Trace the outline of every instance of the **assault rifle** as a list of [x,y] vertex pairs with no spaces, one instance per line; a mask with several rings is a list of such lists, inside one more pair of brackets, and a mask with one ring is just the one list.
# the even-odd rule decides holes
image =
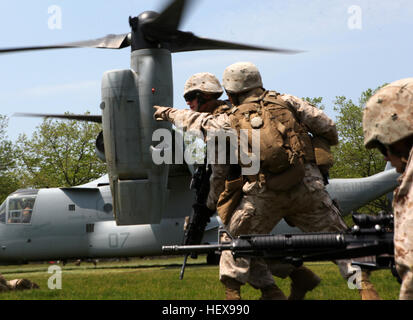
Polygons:
[[[354,262],[362,268],[373,269],[390,268],[395,276],[394,259],[393,228],[393,216],[382,214],[375,216],[360,214],[353,214],[355,226],[345,232],[333,233],[315,233],[268,235],[242,235],[233,239],[226,230],[220,229],[218,236],[218,244],[205,245],[173,246],[162,246],[163,253],[178,254],[193,252],[198,254],[231,250],[234,258],[243,257],[256,257],[276,260],[282,263],[287,263],[299,266],[306,261],[325,261],[373,256],[375,259],[370,263]],[[224,232],[232,239],[229,241],[221,241]]]
[[[200,244],[207,224],[210,220],[210,218],[215,212],[207,208],[206,203],[210,187],[210,182],[209,180],[212,173],[210,167],[205,164],[198,166],[194,173],[191,183],[190,189],[194,189],[196,195],[192,213],[185,225],[184,232],[183,245],[187,246]],[[180,279],[183,279],[184,271],[189,254],[193,258],[197,258],[197,253],[194,251],[188,251],[185,256],[180,275]]]

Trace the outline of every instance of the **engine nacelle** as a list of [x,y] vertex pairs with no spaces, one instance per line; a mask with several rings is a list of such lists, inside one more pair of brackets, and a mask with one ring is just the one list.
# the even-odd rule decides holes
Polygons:
[[167,197],[168,165],[155,165],[152,160],[151,147],[159,142],[152,143],[152,135],[154,130],[161,128],[171,129],[171,124],[164,122],[156,122],[153,118],[153,105],[163,105],[172,106],[173,102],[171,56],[169,51],[161,49],[145,49],[132,52],[132,70],[119,70],[106,72],[103,77],[102,84],[102,119],[104,143],[104,149],[113,199],[115,217],[118,225],[149,224],[160,223]]

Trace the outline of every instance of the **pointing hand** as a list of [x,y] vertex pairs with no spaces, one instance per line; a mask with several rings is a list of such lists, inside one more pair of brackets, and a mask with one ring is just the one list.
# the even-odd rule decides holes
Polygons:
[[168,120],[168,118],[166,112],[167,111],[172,108],[168,107],[165,107],[154,105],[153,108],[155,109],[154,118],[155,120],[159,121]]

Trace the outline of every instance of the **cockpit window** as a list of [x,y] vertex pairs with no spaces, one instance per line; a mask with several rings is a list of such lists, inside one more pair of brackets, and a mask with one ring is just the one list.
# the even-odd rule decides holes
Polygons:
[[0,206],[0,223],[5,223],[6,219],[6,201],[4,201]]
[[36,196],[14,196],[8,198],[8,218],[7,223],[12,224],[18,223],[23,224],[27,224],[31,222],[32,214],[33,209],[35,201]]

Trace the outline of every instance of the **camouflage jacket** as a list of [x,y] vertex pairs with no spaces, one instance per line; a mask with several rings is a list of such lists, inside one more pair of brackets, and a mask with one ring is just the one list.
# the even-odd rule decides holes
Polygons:
[[394,235],[395,245],[396,261],[402,261],[402,263],[413,268],[413,245],[412,247],[413,239],[413,147],[410,152],[409,159],[404,172],[398,179],[400,185],[394,192],[393,204],[395,221],[395,237]]

